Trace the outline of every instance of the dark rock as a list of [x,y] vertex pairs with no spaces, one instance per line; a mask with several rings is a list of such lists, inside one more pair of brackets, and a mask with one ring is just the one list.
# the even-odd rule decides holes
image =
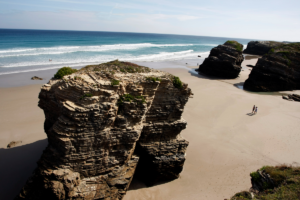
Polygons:
[[283,44],[285,44],[281,42],[267,41],[250,41],[247,46],[247,47],[243,52],[243,53],[248,54],[259,55],[263,55],[267,53],[273,48]]
[[283,99],[291,101],[296,101],[300,102],[300,95],[295,94],[291,94],[287,96],[282,96]]
[[10,142],[7,146],[7,148],[11,148],[16,146],[22,143],[22,141],[14,141]]
[[205,59],[203,63],[199,66],[199,72],[205,74],[222,78],[237,78],[242,68],[241,65],[242,61],[243,63],[244,58],[242,54],[243,45],[239,44],[238,42],[232,41],[228,41],[223,45],[219,45],[219,46],[212,49],[208,58]]
[[252,68],[256,66],[251,65],[247,65],[247,67],[251,67]]
[[256,65],[251,72],[248,79],[245,81],[244,88],[247,90],[260,92],[261,91],[267,92],[270,91],[300,90],[300,43],[292,43],[290,44],[284,44],[273,49],[274,52],[270,52],[259,59]]
[[290,98],[287,96],[282,96],[283,99],[288,100]]
[[35,76],[30,79],[32,80],[44,80],[42,78]]

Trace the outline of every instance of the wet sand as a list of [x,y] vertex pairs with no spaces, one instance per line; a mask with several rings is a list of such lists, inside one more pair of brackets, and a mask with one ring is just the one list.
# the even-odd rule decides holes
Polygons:
[[[251,184],[249,173],[265,165],[274,165],[283,163],[292,164],[299,164],[300,137],[299,133],[300,123],[300,103],[283,100],[277,93],[253,93],[245,91],[239,88],[247,78],[251,69],[245,65],[251,64],[255,65],[257,58],[243,61],[243,70],[237,79],[225,80],[196,74],[189,68],[197,68],[197,60],[192,61],[156,62],[137,63],[154,68],[160,68],[180,77],[182,81],[188,83],[194,94],[194,98],[190,98],[185,108],[183,116],[188,123],[187,129],[183,130],[181,134],[190,142],[187,152],[186,163],[179,179],[147,188],[144,184],[134,179],[124,200],[177,199],[207,199],[211,200],[228,198],[235,193],[249,188]],[[49,80],[44,80],[40,82],[30,81],[31,77],[39,74],[31,72],[26,75],[16,74],[14,78],[10,78],[5,84],[1,81],[4,76],[0,78],[0,128],[0,157],[0,171],[2,179],[0,179],[0,196],[5,199],[12,199],[20,190],[36,166],[36,162],[47,144],[46,135],[43,129],[44,116],[42,110],[37,107],[39,91],[41,84]],[[6,145],[13,140],[22,140],[22,145],[6,150]],[[19,83],[13,86],[26,85],[21,87],[13,87],[9,81],[14,81],[21,76]],[[254,104],[258,106],[258,114],[251,116],[251,112]],[[45,76],[52,77],[55,72],[43,71]],[[171,68],[178,65],[177,69]],[[298,90],[293,92],[300,94]]]

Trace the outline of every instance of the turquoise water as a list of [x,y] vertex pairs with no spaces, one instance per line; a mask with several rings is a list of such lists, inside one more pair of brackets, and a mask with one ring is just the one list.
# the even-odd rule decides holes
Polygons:
[[[112,32],[69,31],[27,30],[20,30],[0,29],[0,75],[30,71],[36,71],[61,67],[66,66],[74,67],[101,63],[117,59],[124,61],[130,61],[134,62],[143,61],[152,61],[175,60],[186,58],[195,58],[199,55],[206,57],[212,48],[227,41],[230,38],[222,38],[198,36],[169,35],[161,34],[130,33]],[[245,45],[251,40],[245,39],[237,39],[231,38]]]

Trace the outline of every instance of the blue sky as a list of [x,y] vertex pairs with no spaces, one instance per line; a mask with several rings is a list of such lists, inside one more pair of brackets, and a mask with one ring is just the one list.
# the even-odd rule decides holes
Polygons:
[[112,0],[108,1],[98,0],[86,0],[84,1],[76,0],[0,0],[0,28],[39,29],[70,30],[80,30],[103,31],[158,33],[227,37],[288,41],[300,41],[300,0],[272,0],[250,0],[252,1],[222,0],[188,0],[184,1],[180,0]]

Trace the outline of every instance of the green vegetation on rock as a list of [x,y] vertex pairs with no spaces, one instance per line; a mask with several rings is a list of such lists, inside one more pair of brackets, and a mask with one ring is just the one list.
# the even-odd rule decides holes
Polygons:
[[111,81],[111,85],[114,86],[115,85],[119,85],[119,82],[121,81],[113,79]]
[[254,172],[250,173],[251,178],[255,181],[258,181],[260,178],[260,174],[257,172]]
[[73,69],[69,67],[63,67],[61,68],[60,68],[54,76],[54,78],[59,79],[61,79],[63,76],[73,74],[71,73],[77,72],[77,69]]
[[242,192],[237,193],[230,199],[233,200],[251,200],[252,198],[252,196],[250,192],[246,191],[242,191]]
[[157,82],[155,81],[160,81],[162,80],[158,77],[146,77],[146,80],[148,81]]
[[182,89],[183,85],[182,87],[182,83],[179,77],[174,76],[173,79],[173,83],[174,87],[179,88],[177,89]]
[[238,41],[233,41],[229,40],[225,42],[224,45],[230,46],[234,48],[238,51],[242,52],[243,50],[243,45],[237,42]]
[[274,167],[270,166],[265,166],[260,169],[262,173],[267,174],[272,181],[269,183],[265,182],[260,176],[258,172],[252,172],[250,176],[252,177],[255,184],[260,186],[262,190],[257,193],[255,193],[253,198],[249,196],[249,192],[241,192],[234,195],[230,200],[250,199],[261,200],[281,200],[285,199],[292,200],[296,200],[300,199],[300,167],[295,167],[284,165]]
[[130,94],[125,94],[121,96],[120,97],[117,102],[118,108],[119,106],[118,113],[118,114],[122,113],[124,109],[123,106],[124,106],[124,102],[133,102],[131,101],[135,102],[140,105],[146,103],[145,97],[143,96],[134,96]]
[[89,65],[81,69],[80,71],[84,71],[88,72],[91,71],[100,72],[104,72],[108,74],[106,75],[113,75],[117,72],[128,73],[147,73],[151,71],[150,68],[146,67],[140,66],[136,64],[128,62],[124,62],[117,60],[115,60],[113,61],[97,65]]

